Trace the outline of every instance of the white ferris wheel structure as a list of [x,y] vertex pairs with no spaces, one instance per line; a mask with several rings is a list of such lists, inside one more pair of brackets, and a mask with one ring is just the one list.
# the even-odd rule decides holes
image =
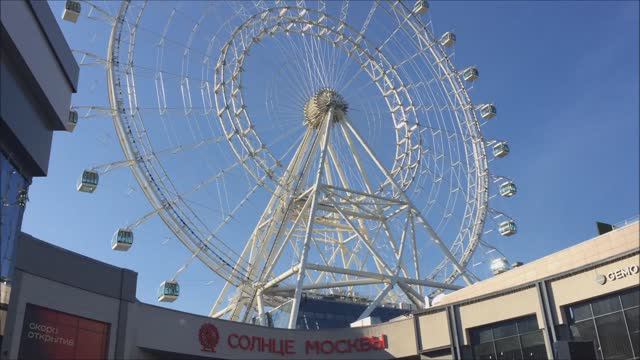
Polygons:
[[116,168],[129,167],[152,209],[114,233],[113,249],[126,250],[132,246],[134,229],[153,217],[159,217],[193,256],[160,289],[159,300],[174,301],[179,295],[178,276],[196,259],[225,281],[209,316],[265,324],[265,314],[284,313],[286,327],[295,328],[303,294],[336,294],[365,297],[368,302],[361,319],[386,302],[406,302],[424,308],[432,296],[479,281],[471,266],[489,251],[494,274],[507,269],[507,260],[483,238],[495,228],[505,237],[516,233],[515,221],[489,205],[493,196],[510,197],[516,193],[514,181],[491,172],[488,164],[509,154],[507,141],[485,138],[481,127],[496,116],[496,107],[489,103],[474,104],[469,93],[480,72],[473,66],[455,67],[454,33],[434,34],[427,1],[326,1],[181,2],[123,1],[110,8],[99,2],[67,1],[64,18],[75,22],[79,14],[109,25],[108,45],[104,56],[85,50],[75,50],[82,66],[93,65],[106,69],[108,105],[73,106],[72,122],[100,114],[111,117],[125,159],[88,168],[79,180],[78,191],[94,192],[101,176]]

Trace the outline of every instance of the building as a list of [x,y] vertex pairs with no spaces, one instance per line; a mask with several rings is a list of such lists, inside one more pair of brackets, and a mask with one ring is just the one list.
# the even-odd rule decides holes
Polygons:
[[388,322],[362,327],[319,330],[288,330],[238,323],[191,314],[142,303],[136,300],[136,272],[111,266],[57,247],[22,233],[18,249],[12,299],[10,306],[5,339],[0,355],[1,359],[51,357],[80,358],[193,359],[298,359],[302,358],[361,359],[405,358],[410,359],[572,359],[597,358],[625,359],[639,357],[640,264],[639,225],[638,221],[447,295],[431,308],[395,318]]
[[[346,328],[350,326],[367,307],[369,300],[343,296],[315,296],[303,293],[303,296],[297,320],[297,328],[310,330],[340,328]],[[412,304],[399,304],[391,303],[375,308],[372,312],[370,316],[378,322],[385,322],[402,315],[411,313]],[[279,327],[285,327],[288,320],[285,316],[284,320]]]
[[33,178],[47,175],[53,132],[73,129],[73,124],[69,124],[71,94],[77,90],[79,67],[46,1],[0,1],[0,195],[0,291],[0,343],[2,338],[14,264],[13,260],[17,238],[21,228],[22,217],[28,198],[28,188]]
[[[496,358],[496,353],[511,351],[522,351],[523,360],[532,352],[537,360],[543,352],[551,359],[554,344],[575,340],[595,341],[598,358],[630,359],[639,357],[640,330],[638,326],[640,291],[639,287],[640,241],[638,221],[625,226],[478,283],[449,294],[433,308],[416,314],[422,327],[447,328],[451,335],[438,331],[439,337],[423,335],[421,345],[426,354],[454,354],[459,357],[471,353],[480,358]],[[524,335],[521,327],[526,329]]]

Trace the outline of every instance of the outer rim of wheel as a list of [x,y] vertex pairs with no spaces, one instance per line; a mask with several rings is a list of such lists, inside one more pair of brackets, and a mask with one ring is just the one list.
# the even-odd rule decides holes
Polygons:
[[[181,217],[188,216],[189,211],[180,208],[188,205],[180,203],[168,204],[161,188],[169,188],[160,177],[149,179],[151,172],[167,175],[158,160],[156,165],[153,160],[137,161],[139,154],[153,152],[151,142],[147,138],[147,145],[136,140],[133,131],[127,132],[126,128],[131,125],[118,114],[113,114],[114,125],[122,130],[117,132],[126,157],[131,160],[135,160],[132,171],[152,206],[158,210],[161,217],[167,225],[185,245],[191,251],[198,254],[198,258],[215,272],[226,280],[236,284],[239,280],[219,270],[221,266],[213,251],[209,251],[206,240],[196,234],[192,229],[190,233],[184,230],[189,226]],[[488,169],[486,152],[482,135],[480,131],[478,122],[462,80],[447,57],[442,55],[443,50],[431,45],[430,50],[434,56],[442,57],[447,78],[451,86],[456,89],[456,97],[460,104],[465,104],[464,117],[467,128],[471,134],[475,134],[471,146],[474,154],[475,168],[476,200],[474,204],[476,211],[476,216],[469,219],[473,226],[460,226],[471,229],[468,246],[461,244],[463,251],[459,261],[462,266],[466,266],[479,242],[482,232],[487,211],[488,197]],[[117,108],[118,102],[124,103],[124,96],[114,92],[112,107]],[[433,44],[435,40],[428,38],[428,34],[418,34],[419,40],[427,44]],[[450,283],[456,280],[460,274],[455,272],[448,276],[444,282]],[[120,35],[114,25],[111,40],[119,42]],[[128,4],[126,0],[121,7],[120,12],[123,17],[128,10]],[[269,13],[283,8],[269,8],[262,13]],[[412,23],[421,24],[419,20],[410,14]],[[113,47],[110,46],[109,57],[114,60]],[[121,75],[112,74],[110,81]],[[472,179],[472,174],[467,172],[468,177]],[[302,10],[302,8],[290,7],[288,8]],[[406,122],[406,115],[400,120]],[[457,243],[452,243],[451,248],[455,247]],[[308,8],[307,11],[319,12]],[[394,170],[397,168],[394,160]],[[114,87],[112,82],[109,87]],[[171,210],[175,215],[170,215]]]

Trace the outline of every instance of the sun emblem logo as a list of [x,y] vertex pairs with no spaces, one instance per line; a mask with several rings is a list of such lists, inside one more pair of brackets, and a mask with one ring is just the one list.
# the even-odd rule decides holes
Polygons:
[[205,323],[200,327],[199,332],[199,341],[201,345],[201,350],[208,352],[215,352],[215,348],[219,341],[219,334],[216,326],[210,323]]

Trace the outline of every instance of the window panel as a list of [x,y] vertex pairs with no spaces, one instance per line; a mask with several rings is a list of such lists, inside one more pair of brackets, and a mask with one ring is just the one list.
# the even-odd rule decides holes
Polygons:
[[640,288],[636,288],[631,291],[621,295],[622,304],[625,309],[632,307],[635,307],[640,305]]
[[625,315],[627,320],[627,323],[629,330],[630,333],[636,333],[640,331],[640,308],[633,308],[635,309],[630,309],[625,311]]
[[636,357],[640,357],[640,308],[636,307],[636,308],[624,311],[625,315],[633,349],[635,353]]
[[595,325],[593,319],[588,319],[590,320],[583,321],[570,325],[571,338],[572,340],[593,341],[596,352],[597,358],[600,359],[602,358],[600,347],[596,334],[595,329]]
[[522,334],[525,333],[538,330],[538,325],[536,317],[528,317],[524,319],[522,319],[517,321],[518,333]]
[[515,335],[517,334],[517,330],[515,321],[510,321],[498,325],[493,328],[493,333],[494,339],[497,339]]
[[490,343],[486,343],[477,345],[473,345],[474,359],[483,360],[496,360],[495,351],[493,346],[493,342],[488,342]]
[[604,358],[608,360],[620,360],[632,358],[632,353],[631,346],[624,322],[621,312],[599,317],[595,319],[601,347]]
[[497,357],[497,359],[502,360],[522,360],[522,355],[519,340],[517,336],[505,338],[495,341],[495,345]]
[[546,359],[546,350],[542,332],[538,328],[536,315],[525,317],[483,326],[475,329],[470,329],[470,338],[474,353],[474,359],[509,360],[534,359]]
[[590,304],[588,303],[584,303],[586,304],[573,305],[569,307],[569,314],[570,320],[574,321],[578,321],[593,317],[592,316],[592,313]]
[[476,329],[471,332],[471,340],[473,344],[479,344],[489,342],[493,340],[492,329],[490,328],[479,328],[481,329]]
[[610,313],[621,309],[620,298],[616,295],[617,296],[611,296],[604,298],[596,300],[591,303],[593,311],[594,316],[596,316]]
[[545,360],[547,356],[543,335],[541,330],[523,335],[520,338],[522,349],[523,359],[528,360]]
[[586,320],[588,321],[583,321],[571,325],[570,328],[571,335],[573,340],[596,341],[596,348],[600,347],[597,343],[597,339],[595,331],[595,328],[593,320]]

